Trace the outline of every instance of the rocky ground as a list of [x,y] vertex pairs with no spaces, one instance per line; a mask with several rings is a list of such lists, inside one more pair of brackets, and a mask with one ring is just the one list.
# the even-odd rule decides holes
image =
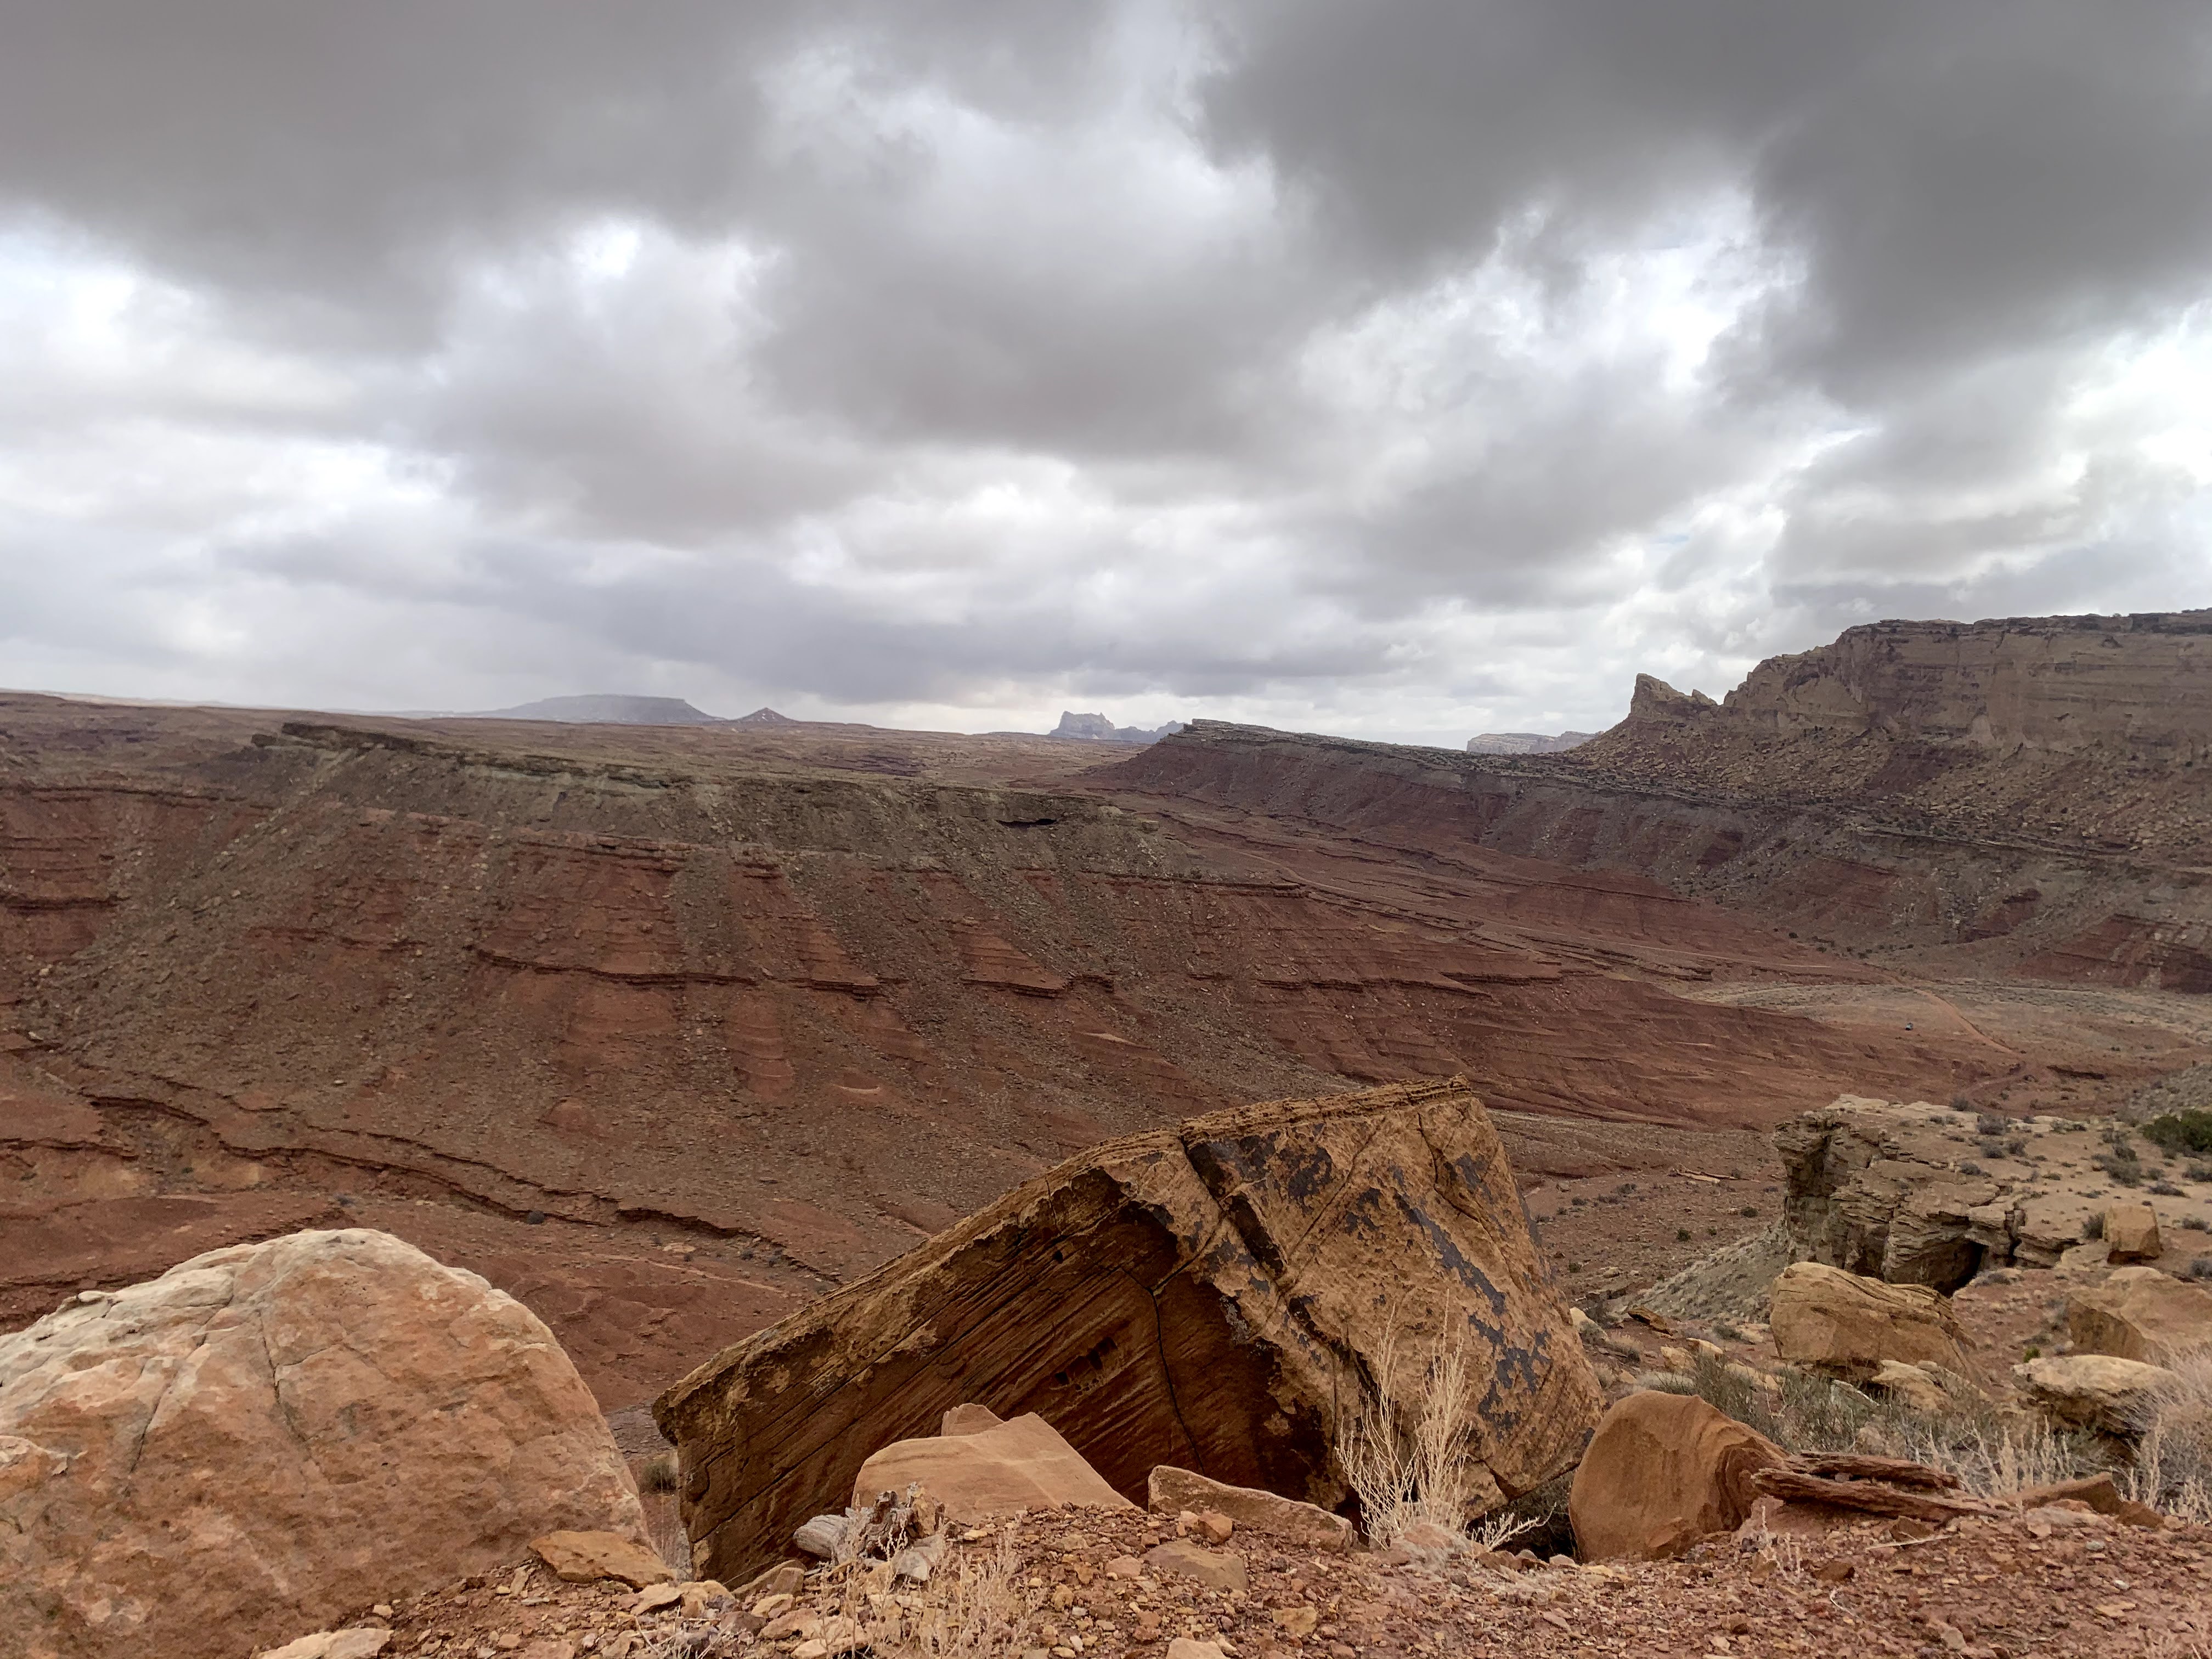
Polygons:
[[[416,1600],[363,1609],[356,1623],[389,1630],[387,1654],[453,1659],[570,1659],[743,1654],[811,1659],[867,1634],[878,1654],[930,1654],[933,1659],[1154,1659],[1179,1637],[1215,1644],[1233,1659],[1368,1659],[1368,1656],[1498,1656],[1499,1659],[1614,1653],[1650,1659],[1863,1654],[2047,1659],[2106,1655],[2186,1659],[2212,1652],[2212,1533],[2197,1527],[2148,1532],[2069,1507],[1930,1530],[1920,1523],[1865,1522],[1816,1540],[1751,1536],[1714,1540],[1680,1561],[1585,1568],[1482,1553],[1361,1553],[1349,1557],[1297,1554],[1245,1531],[1205,1549],[1200,1565],[1215,1583],[1142,1563],[1176,1528],[1135,1511],[1059,1513],[984,1530],[957,1545],[931,1586],[870,1589],[860,1568],[813,1574],[793,1601],[696,1586],[688,1607],[679,1592],[562,1583],[532,1560]],[[925,1633],[963,1579],[1003,1629],[933,1646]]]

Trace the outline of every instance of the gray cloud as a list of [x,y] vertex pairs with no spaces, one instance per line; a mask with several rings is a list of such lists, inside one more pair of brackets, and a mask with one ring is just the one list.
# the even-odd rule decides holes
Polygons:
[[0,3],[0,680],[161,695],[417,707],[629,687],[866,718],[997,726],[1089,698],[1131,720],[1204,712],[1419,738],[1613,718],[1638,668],[1722,690],[1748,660],[1874,616],[2190,604],[2204,599],[2212,374],[2212,20],[2196,4],[1911,0],[1782,9],[1737,0],[1405,0],[1377,4],[712,3],[479,0],[469,4]]

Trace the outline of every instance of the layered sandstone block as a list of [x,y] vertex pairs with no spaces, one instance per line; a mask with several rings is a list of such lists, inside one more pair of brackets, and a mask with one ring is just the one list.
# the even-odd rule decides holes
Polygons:
[[1576,1474],[1570,1497],[1571,1520],[1582,1559],[1662,1559],[1680,1554],[1705,1536],[1735,1530],[1746,1519],[1760,1494],[1753,1480],[1760,1470],[1786,1468],[1784,1452],[1759,1434],[1696,1397],[1649,1389],[1630,1395],[1609,1409]]
[[2191,1351],[2212,1348],[2212,1292],[2182,1282],[2153,1267],[2129,1267],[2113,1271],[2103,1284],[2075,1290],[2065,1307],[2069,1339],[2077,1353],[2099,1354],[2167,1366]]
[[206,1254],[119,1293],[91,1292],[0,1344],[0,1650],[40,1659],[146,1653],[167,1659],[231,1659],[371,1606],[513,1561],[533,1537],[560,1528],[600,1529],[642,1543],[643,1515],[621,1455],[592,1395],[544,1325],[514,1299],[381,1232],[310,1231]]
[[[1329,1450],[1334,1413],[1371,1390],[1387,1334],[1402,1355],[1468,1345],[1474,1455],[1499,1497],[1522,1492],[1574,1462],[1599,1414],[1601,1392],[1535,1249],[1496,1130],[1463,1080],[1242,1108],[1103,1145],[1051,1170],[878,1272],[718,1356],[660,1397],[655,1417],[680,1449],[684,1509],[697,1571],[736,1583],[778,1554],[801,1521],[845,1506],[863,1461],[880,1446],[930,1434],[948,1408],[974,1401],[1009,1419],[1035,1412],[1126,1498],[1144,1503],[1149,1472],[1164,1463],[1334,1509],[1346,1496]],[[1410,1420],[1427,1385],[1422,1365],[1399,1364],[1391,1407]]]

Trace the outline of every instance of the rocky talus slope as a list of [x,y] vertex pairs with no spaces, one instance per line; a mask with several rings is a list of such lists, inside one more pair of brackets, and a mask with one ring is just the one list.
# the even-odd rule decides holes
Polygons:
[[532,1559],[375,1611],[363,1607],[356,1628],[383,1632],[386,1655],[632,1659],[647,1655],[830,1655],[849,1628],[878,1631],[878,1654],[942,1654],[921,1635],[939,1608],[982,1604],[1006,1615],[1000,1634],[953,1650],[987,1659],[1043,1652],[1055,1659],[1358,1659],[1459,1654],[1496,1659],[1559,1659],[1596,1653],[1763,1659],[1788,1655],[1966,1656],[1972,1659],[2080,1659],[2108,1654],[2188,1659],[2212,1642],[2212,1534],[2150,1532],[2063,1507],[2027,1516],[1975,1519],[1930,1537],[1869,1520],[1812,1541],[1760,1535],[1703,1545],[1682,1560],[1609,1564],[1595,1570],[1441,1547],[1346,1557],[1300,1552],[1241,1528],[1206,1552],[1229,1563],[1216,1583],[1144,1565],[1176,1533],[1174,1517],[1073,1510],[986,1528],[957,1544],[931,1587],[870,1588],[864,1571],[805,1583],[799,1595],[672,1595],[655,1608],[620,1584],[564,1584]]

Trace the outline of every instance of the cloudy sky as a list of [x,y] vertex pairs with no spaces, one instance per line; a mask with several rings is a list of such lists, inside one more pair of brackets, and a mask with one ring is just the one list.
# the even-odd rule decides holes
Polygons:
[[1613,721],[1639,669],[1720,694],[1759,656],[1814,645],[1856,621],[2212,605],[2212,11],[2199,0],[0,0],[0,685],[347,708],[480,708],[587,690],[683,695],[703,707],[970,729],[1042,726],[1069,707],[1142,723],[1196,714],[1417,741]]

